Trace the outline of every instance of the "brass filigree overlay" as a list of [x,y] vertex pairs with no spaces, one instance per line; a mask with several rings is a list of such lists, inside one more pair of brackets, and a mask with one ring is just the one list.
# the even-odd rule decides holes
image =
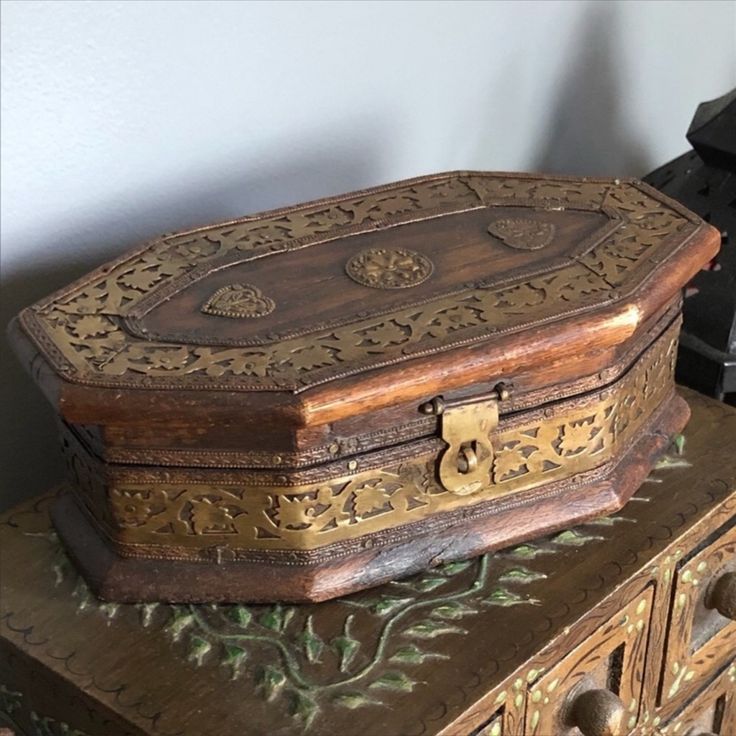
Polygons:
[[432,274],[433,264],[427,257],[414,251],[394,248],[384,248],[380,249],[367,249],[354,256],[347,262],[345,270],[350,278],[362,285],[374,288],[387,289],[409,288],[421,284]]
[[[480,342],[501,331],[508,333],[539,325],[623,299],[653,274],[654,266],[674,255],[703,224],[672,203],[664,203],[654,191],[638,183],[475,173],[471,172],[424,178],[166,237],[142,248],[89,275],[87,279],[22,312],[21,324],[56,371],[68,380],[91,385],[150,388],[175,387],[239,390],[294,390],[450,348]],[[463,291],[384,314],[369,314],[337,328],[315,328],[310,333],[255,347],[208,346],[151,339],[132,334],[126,324],[127,317],[176,292],[186,280],[233,263],[266,258],[357,234],[475,209],[498,207],[570,210],[579,208],[606,213],[613,225],[606,235],[558,270],[496,283],[468,283]]]
[[462,509],[471,514],[485,502],[557,482],[580,483],[593,481],[635,439],[672,392],[678,323],[674,323],[641,357],[625,376],[604,389],[502,419],[492,438],[495,451],[485,486],[464,497],[447,491],[436,478],[437,460],[443,444],[439,437],[415,441],[400,449],[363,454],[358,468],[351,472],[343,462],[317,468],[318,476],[281,475],[263,471],[240,471],[236,476],[218,471],[192,471],[184,469],[108,468],[93,457],[68,433],[64,442],[73,489],[81,502],[123,555],[172,555],[178,558],[207,559],[220,547],[235,559],[247,559],[250,550],[313,550],[373,534],[401,534],[400,526]]
[[542,222],[526,218],[507,218],[493,221],[488,227],[488,232],[501,240],[510,247],[523,250],[540,250],[551,243],[555,234],[555,227],[553,223]]
[[202,312],[211,315],[232,318],[253,318],[262,317],[271,313],[276,306],[274,301],[265,295],[256,287],[250,284],[232,284],[216,290],[201,308]]

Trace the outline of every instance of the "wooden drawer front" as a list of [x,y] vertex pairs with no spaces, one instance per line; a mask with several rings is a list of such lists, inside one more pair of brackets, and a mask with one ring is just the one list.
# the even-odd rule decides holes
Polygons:
[[618,698],[616,719],[624,724],[621,733],[627,733],[636,726],[638,716],[653,594],[650,586],[618,613],[602,625],[588,638],[565,657],[530,688],[527,697],[527,724],[525,733],[535,736],[579,736],[583,732],[575,725],[578,720],[579,697],[588,691],[610,691]]
[[717,736],[733,736],[736,732],[736,662],[731,665],[702,692],[698,694],[681,712],[670,720],[667,725],[655,731],[658,736],[700,736],[706,734],[713,734]]
[[[733,614],[733,593],[736,576],[736,526],[732,528],[680,566],[675,574],[670,622],[668,629],[660,702],[664,705],[680,701],[689,692],[698,688],[717,671],[721,669],[736,648],[736,623],[730,618]],[[718,611],[730,609],[728,618]],[[730,596],[730,605],[726,600]]]

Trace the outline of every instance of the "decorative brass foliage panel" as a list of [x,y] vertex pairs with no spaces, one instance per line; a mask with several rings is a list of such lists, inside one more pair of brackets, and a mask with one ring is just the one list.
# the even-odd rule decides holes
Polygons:
[[[110,386],[227,388],[231,390],[295,389],[485,339],[500,331],[515,331],[622,298],[651,274],[656,264],[668,259],[700,225],[637,183],[605,180],[545,179],[515,175],[458,173],[420,179],[163,238],[91,274],[87,279],[22,313],[21,323],[58,372],[76,382]],[[540,276],[519,278],[516,282],[468,284],[465,291],[381,316],[357,317],[355,322],[257,347],[214,347],[143,339],[126,331],[125,318],[174,293],[176,280],[243,255],[262,258],[346,236],[473,209],[495,206],[545,209],[590,208],[620,220],[610,233],[567,267]],[[519,245],[517,228],[505,228],[505,237]],[[538,247],[548,235],[541,231],[534,237]]]
[[525,412],[501,423],[492,437],[495,453],[487,484],[471,495],[462,497],[446,491],[436,478],[436,441],[417,445],[417,454],[397,463],[296,486],[270,481],[258,483],[259,472],[251,474],[247,482],[238,482],[239,474],[221,475],[221,483],[192,478],[192,482],[172,482],[170,471],[132,469],[105,476],[105,467],[67,440],[67,458],[72,484],[95,521],[130,555],[166,555],[195,558],[228,555],[238,558],[239,550],[311,550],[376,532],[383,532],[448,511],[472,507],[483,502],[559,481],[582,482],[617,458],[672,392],[677,329],[675,322],[623,378],[602,391],[560,402],[553,407]]

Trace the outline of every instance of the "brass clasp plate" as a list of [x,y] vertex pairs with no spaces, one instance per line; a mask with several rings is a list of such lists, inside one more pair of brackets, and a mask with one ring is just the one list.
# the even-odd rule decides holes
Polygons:
[[506,384],[500,383],[491,391],[483,394],[455,399],[444,399],[441,395],[420,406],[420,411],[425,414],[433,414],[441,417],[441,437],[448,445],[440,457],[438,471],[440,481],[446,490],[460,496],[473,494],[490,484],[494,452],[491,437],[499,422],[499,402],[508,399],[512,388]]

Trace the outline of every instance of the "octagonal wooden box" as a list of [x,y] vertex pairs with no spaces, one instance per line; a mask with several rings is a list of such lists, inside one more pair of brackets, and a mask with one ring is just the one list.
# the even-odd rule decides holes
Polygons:
[[10,327],[15,347],[59,413],[63,449],[68,462],[68,491],[57,500],[52,516],[60,537],[94,590],[105,599],[125,601],[322,600],[440,563],[506,545],[615,510],[625,503],[689,413],[675,392],[673,379],[682,287],[718,250],[718,232],[641,182],[460,172],[421,178],[162,237],[23,311]]

